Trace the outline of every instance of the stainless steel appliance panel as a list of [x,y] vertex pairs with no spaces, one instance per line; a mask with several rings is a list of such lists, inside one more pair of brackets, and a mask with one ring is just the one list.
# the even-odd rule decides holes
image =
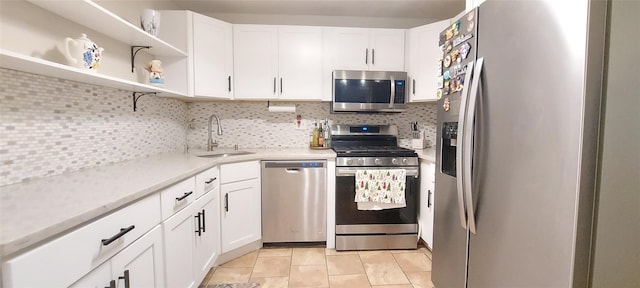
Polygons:
[[401,112],[406,110],[406,104],[408,99],[407,78],[407,72],[391,71],[367,71],[345,70],[334,70],[332,80],[332,110],[338,112]]
[[262,220],[263,242],[267,243],[274,242],[321,242],[326,241],[326,161],[262,161]]
[[416,235],[403,234],[405,235],[374,235],[360,236],[354,235],[346,236],[336,235],[336,246],[341,247],[340,250],[377,250],[381,249],[385,250],[398,249],[415,249],[417,245]]
[[468,287],[572,287],[575,245],[579,185],[583,126],[585,74],[587,2],[572,6],[572,10],[561,9],[560,4],[551,1],[499,2],[488,1],[480,7],[478,18],[478,58],[484,58],[479,105],[476,116],[476,128],[474,172],[474,191],[477,233],[471,234],[469,242]]

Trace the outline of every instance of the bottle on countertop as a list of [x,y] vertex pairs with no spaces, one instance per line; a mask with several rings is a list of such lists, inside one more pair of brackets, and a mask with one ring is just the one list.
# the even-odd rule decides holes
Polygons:
[[331,147],[331,137],[329,129],[330,129],[329,125],[328,124],[328,120],[325,120],[324,125],[325,125],[324,134],[324,147]]
[[312,133],[312,141],[311,146],[314,147],[318,147],[319,145],[319,135],[318,124],[317,121],[314,125],[314,129]]
[[324,141],[325,141],[323,129],[323,123],[319,123],[318,132],[318,147],[324,147]]

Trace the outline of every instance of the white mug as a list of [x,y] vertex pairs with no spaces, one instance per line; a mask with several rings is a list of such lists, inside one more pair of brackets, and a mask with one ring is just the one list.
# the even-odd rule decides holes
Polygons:
[[158,11],[151,9],[144,9],[141,15],[141,26],[143,30],[152,35],[156,37],[158,36],[159,29],[160,23],[160,14]]

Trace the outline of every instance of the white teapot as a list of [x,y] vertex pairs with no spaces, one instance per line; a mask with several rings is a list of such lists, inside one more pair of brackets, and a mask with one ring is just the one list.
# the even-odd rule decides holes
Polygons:
[[70,66],[76,67],[82,69],[86,69],[92,71],[97,71],[102,57],[103,48],[99,47],[83,33],[80,37],[75,39],[69,38],[65,38],[66,57]]

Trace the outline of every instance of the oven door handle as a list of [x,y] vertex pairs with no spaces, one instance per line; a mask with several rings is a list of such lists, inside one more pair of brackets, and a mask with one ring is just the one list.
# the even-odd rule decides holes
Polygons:
[[402,169],[406,170],[406,174],[407,176],[411,176],[418,177],[419,175],[419,168],[417,167],[391,167],[373,168],[369,167],[365,169],[362,167],[337,167],[336,170],[336,176],[355,176],[357,170],[374,170],[397,169]]

